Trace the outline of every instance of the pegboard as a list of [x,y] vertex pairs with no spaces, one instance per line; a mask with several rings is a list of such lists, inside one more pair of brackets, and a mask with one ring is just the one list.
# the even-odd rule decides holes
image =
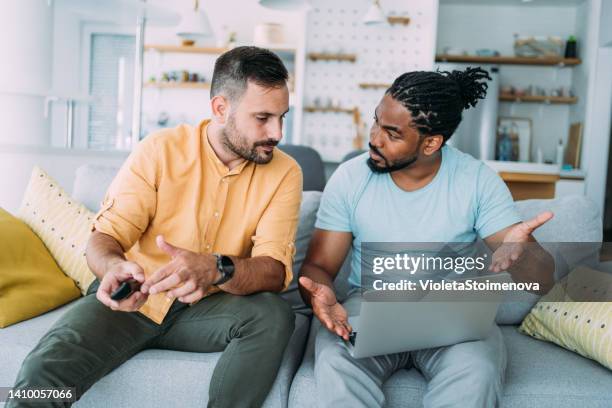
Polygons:
[[[359,83],[390,83],[402,73],[417,70],[429,70],[433,68],[434,61],[437,14],[437,1],[425,0],[380,0],[381,7],[387,16],[406,16],[410,18],[410,24],[364,25],[362,20],[371,4],[372,0],[311,0],[312,7],[308,13],[306,27],[306,53],[304,87],[304,107],[313,106],[317,98],[320,106],[327,106],[329,102],[344,109],[358,108],[361,115],[363,144],[366,148],[374,111],[384,93],[384,88],[361,89]],[[341,112],[304,112],[302,127],[302,143],[316,148],[326,162],[339,162],[343,156],[354,149],[354,141],[357,130],[352,114]],[[355,62],[330,60],[312,60],[307,57],[311,53],[355,55]]]

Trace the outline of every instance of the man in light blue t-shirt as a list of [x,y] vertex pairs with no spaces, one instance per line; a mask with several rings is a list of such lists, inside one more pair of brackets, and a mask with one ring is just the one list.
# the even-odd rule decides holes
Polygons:
[[478,68],[469,68],[465,71],[441,72],[410,72],[397,78],[377,106],[370,136],[370,151],[341,165],[332,176],[325,189],[317,217],[316,227],[299,279],[301,293],[325,329],[318,330],[315,349],[315,377],[317,385],[317,401],[320,406],[376,407],[385,405],[382,383],[394,372],[405,367],[415,366],[429,380],[423,403],[427,406],[493,407],[500,404],[507,353],[499,329],[496,325],[487,339],[442,347],[361,359],[351,358],[346,342],[351,331],[347,317],[359,313],[361,292],[354,289],[343,305],[337,302],[333,287],[333,281],[350,249],[352,249],[350,287],[360,288],[361,242],[474,242],[479,236],[493,252],[492,272],[511,271],[520,263],[538,271],[537,279],[544,292],[552,283],[553,260],[543,251],[522,251],[520,243],[535,241],[531,233],[554,216],[548,211],[533,219],[522,223],[507,187],[496,173],[480,161],[445,144],[460,123],[463,109],[475,106],[486,94],[488,73]]

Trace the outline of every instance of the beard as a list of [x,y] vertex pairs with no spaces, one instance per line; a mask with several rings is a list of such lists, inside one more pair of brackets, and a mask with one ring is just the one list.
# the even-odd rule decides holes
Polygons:
[[232,152],[245,160],[253,162],[257,164],[267,164],[273,159],[273,151],[267,152],[264,150],[258,152],[258,147],[263,146],[273,147],[277,145],[278,141],[273,139],[269,139],[262,141],[256,142],[251,145],[247,142],[248,138],[237,129],[233,115],[230,115],[226,125],[221,131],[222,141],[223,145]]
[[385,164],[384,167],[379,166],[371,157],[367,159],[367,164],[372,172],[381,174],[394,172],[408,167],[418,160],[417,154],[399,162],[394,163],[390,163],[373,145],[369,144],[370,149],[376,154],[382,158]]

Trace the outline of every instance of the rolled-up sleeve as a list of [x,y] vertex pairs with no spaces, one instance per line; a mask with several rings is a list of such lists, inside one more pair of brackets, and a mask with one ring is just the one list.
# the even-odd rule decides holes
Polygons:
[[302,171],[296,163],[287,173],[266,209],[257,226],[255,235],[252,239],[254,245],[251,252],[251,257],[262,256],[268,256],[283,263],[286,272],[283,290],[287,288],[293,279],[292,263],[296,251],[294,242],[298,223],[302,191]]
[[153,137],[147,137],[137,146],[124,163],[108,189],[99,211],[96,215],[92,229],[106,234],[116,239],[126,252],[136,243],[147,228],[155,213],[157,200],[157,190],[159,178],[159,164],[156,159],[160,156],[156,152]]

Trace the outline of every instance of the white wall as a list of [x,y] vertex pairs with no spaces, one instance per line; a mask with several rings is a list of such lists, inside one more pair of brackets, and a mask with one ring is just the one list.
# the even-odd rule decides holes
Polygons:
[[[53,71],[52,81],[54,92],[64,95],[86,95],[89,89],[80,82],[83,63],[80,57],[82,46],[82,21],[80,16],[67,8],[66,3],[61,0],[57,0],[53,3],[54,10],[53,14],[55,23],[54,27],[52,48],[53,56]],[[58,147],[65,146],[67,128],[66,117],[67,110],[65,101],[52,102],[50,109],[51,115],[51,145]],[[80,131],[85,125],[82,121],[84,111],[88,109],[88,104],[75,104],[74,127],[75,131],[74,146],[82,148],[86,147],[86,139]]]
[[9,176],[0,177],[0,206],[14,214],[19,207],[33,167],[39,166],[58,182],[68,193],[72,192],[76,169],[80,166],[86,164],[95,164],[115,166],[120,166],[128,155],[124,152],[99,152],[79,150],[69,150],[60,148],[27,146],[0,146],[0,174]]
[[600,31],[600,39],[599,46],[612,46],[612,2],[608,0],[602,2],[601,18]]
[[516,1],[516,5],[495,5],[496,1],[489,1],[490,5],[481,4],[475,5],[465,5],[441,3],[438,24],[438,31],[437,52],[442,53],[444,47],[451,46],[467,50],[471,55],[479,48],[489,48],[498,50],[503,55],[513,55],[513,34],[518,33],[524,35],[543,36],[557,35],[565,39],[570,35],[575,34],[575,7],[568,6],[556,7],[521,6],[520,1]]
[[612,95],[612,47],[599,47],[601,42],[599,38],[600,27],[610,24],[609,16],[602,12],[602,5],[609,1],[595,0],[589,0],[578,7],[577,19],[579,32],[582,39],[582,54],[583,62],[575,71],[575,81],[580,103],[572,109],[572,121],[584,121],[583,140],[581,159],[582,167],[587,173],[586,182],[586,195],[594,201],[603,213],[608,162],[609,164],[608,150],[610,135],[610,118],[609,114]]
[[593,89],[588,102],[584,141],[582,157],[583,167],[587,171],[586,188],[586,193],[599,207],[602,215],[605,203],[605,192],[608,166],[610,165],[609,151],[610,137],[610,106],[612,106],[612,46],[599,48],[597,52],[597,60],[592,75]]
[[3,61],[0,65],[0,121],[2,128],[0,135],[0,143],[31,144],[49,144],[49,120],[44,118],[43,113],[45,96],[51,86],[51,44],[53,24],[52,8],[43,0],[8,0],[2,2],[2,10],[0,14],[0,27],[2,31],[0,38],[0,53]]
[[[565,41],[569,36],[576,34],[576,6],[548,6],[522,5],[518,0],[515,5],[479,2],[475,4],[449,4],[441,3],[438,25],[437,53],[442,53],[446,47],[464,50],[474,55],[476,50],[486,48],[499,51],[501,55],[514,55],[514,34],[533,36],[559,36]],[[532,160],[535,160],[536,151],[541,148],[545,160],[554,160],[559,139],[566,142],[570,123],[569,119],[571,107],[567,105],[552,105],[500,102],[499,116],[527,117],[532,119]],[[500,86],[511,85],[521,87],[540,86],[548,90],[562,86],[569,89],[572,84],[574,68],[567,68],[528,66],[505,66],[500,66]]]
[[586,1],[577,7],[576,18],[576,31],[578,42],[577,46],[579,54],[582,59],[582,63],[573,68],[573,82],[578,102],[570,108],[570,122],[584,122],[589,90],[589,79],[595,60],[597,47],[593,45],[589,46],[587,45],[596,43],[597,31],[592,23],[594,17],[591,12],[593,3],[590,1]]

